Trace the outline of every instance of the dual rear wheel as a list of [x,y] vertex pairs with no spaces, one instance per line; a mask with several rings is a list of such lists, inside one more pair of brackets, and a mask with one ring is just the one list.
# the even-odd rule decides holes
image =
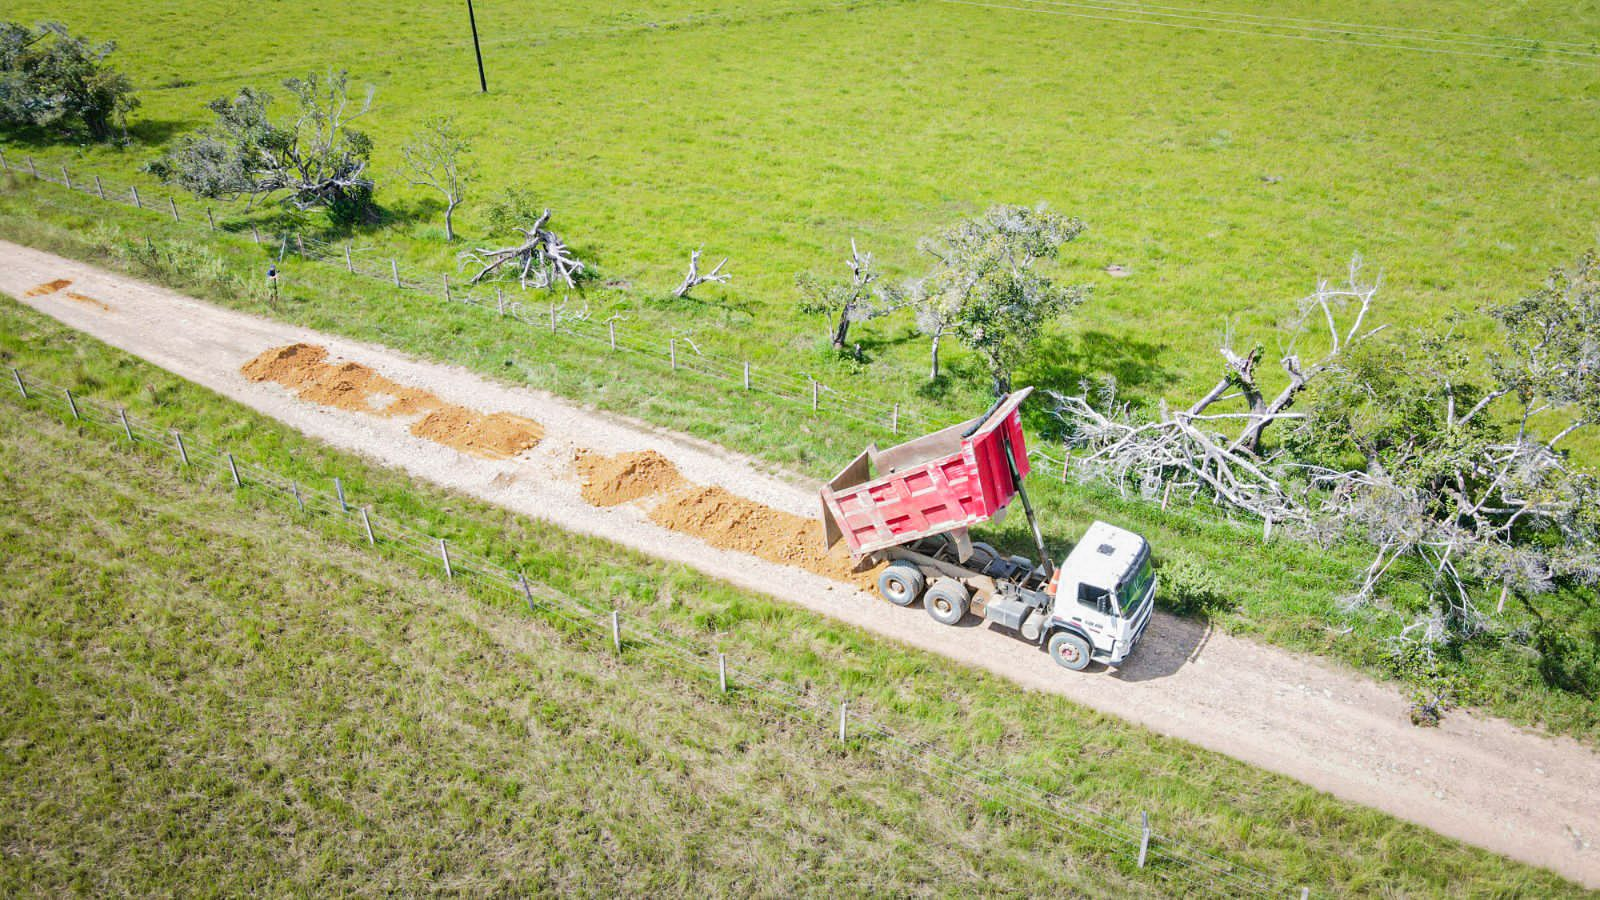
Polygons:
[[919,595],[923,597],[924,607],[931,617],[942,624],[955,625],[965,617],[970,605],[970,592],[958,580],[945,577],[937,578],[929,586],[924,575],[917,567],[905,562],[897,562],[885,568],[878,580],[879,593],[891,603],[902,607],[911,605]]

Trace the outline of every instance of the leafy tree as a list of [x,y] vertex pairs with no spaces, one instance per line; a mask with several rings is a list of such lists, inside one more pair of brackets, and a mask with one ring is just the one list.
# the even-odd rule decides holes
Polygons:
[[1038,260],[1056,258],[1061,246],[1075,239],[1085,228],[1080,220],[1051,213],[1043,207],[998,206],[981,217],[959,224],[919,243],[919,249],[935,258],[936,264],[930,275],[906,288],[906,299],[915,310],[919,327],[932,338],[932,379],[938,376],[939,340],[948,333],[982,356],[989,367],[997,392],[1008,391],[1013,369],[1036,340],[1046,324],[1088,299],[1089,287],[1060,285],[1034,268]]
[[429,187],[444,195],[446,203],[445,219],[446,241],[454,241],[453,213],[463,201],[465,191],[472,178],[472,170],[461,158],[472,149],[470,143],[463,137],[452,119],[445,117],[436,117],[428,120],[410,144],[402,148],[402,155],[411,174],[411,184]]
[[252,205],[261,198],[276,197],[295,209],[325,208],[337,222],[353,222],[371,215],[374,184],[365,174],[373,144],[367,135],[348,126],[371,108],[372,92],[354,108],[348,94],[348,74],[342,72],[288,79],[283,84],[299,107],[292,121],[275,122],[269,117],[270,95],[247,86],[232,98],[220,98],[207,105],[217,118],[213,124],[179,140],[175,149],[147,166],[154,175],[204,197],[231,200],[247,197]]
[[74,36],[61,24],[51,22],[33,29],[14,23],[0,23],[0,126],[81,129],[93,141],[109,141],[125,131],[126,115],[139,105],[129,78],[105,63],[116,47],[113,42],[94,44],[82,37]]
[[810,274],[801,274],[795,279],[801,296],[799,308],[803,314],[826,316],[831,324],[831,341],[833,349],[841,351],[846,347],[849,325],[882,315],[889,311],[888,307],[873,303],[872,286],[879,276],[874,266],[871,254],[861,254],[852,238],[850,258],[845,262],[851,273],[849,280],[826,280]]

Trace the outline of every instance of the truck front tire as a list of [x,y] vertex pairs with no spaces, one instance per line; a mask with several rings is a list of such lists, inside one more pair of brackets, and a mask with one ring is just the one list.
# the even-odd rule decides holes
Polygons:
[[1064,668],[1075,671],[1081,671],[1089,665],[1091,654],[1089,643],[1082,637],[1069,631],[1060,631],[1049,637],[1048,650],[1053,660]]
[[878,590],[883,597],[894,605],[905,607],[913,603],[923,590],[927,581],[921,571],[909,563],[900,562],[888,566],[880,575],[877,582]]
[[924,606],[929,615],[936,621],[946,625],[955,625],[964,618],[968,610],[970,596],[965,586],[952,578],[939,578],[928,589],[924,597]]

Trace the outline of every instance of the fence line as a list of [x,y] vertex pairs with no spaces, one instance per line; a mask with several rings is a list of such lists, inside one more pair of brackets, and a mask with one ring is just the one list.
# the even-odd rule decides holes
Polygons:
[[[618,614],[613,607],[571,597],[466,548],[453,548],[443,555],[444,539],[397,519],[380,518],[372,504],[351,506],[340,494],[298,483],[177,430],[159,431],[133,419],[123,410],[11,369],[16,391],[5,393],[17,403],[38,409],[49,404],[57,417],[72,424],[97,426],[170,458],[183,469],[204,469],[218,476],[227,465],[226,483],[235,491],[268,490],[296,504],[292,512],[331,524],[356,547],[398,551],[423,570],[484,586],[593,637],[613,640],[622,660],[631,652],[645,653],[705,686],[724,686],[774,706],[831,737],[835,715],[844,729],[840,704],[751,666],[734,668],[723,653]],[[929,741],[901,735],[860,709],[858,700],[850,701],[850,747],[863,747],[887,759],[899,759],[979,800],[994,799],[1031,811],[1066,837],[1092,832],[1113,842],[1119,849],[1110,860],[1159,879],[1175,889],[1227,896],[1289,896],[1298,891],[1266,873],[1184,845],[1033,786],[1014,775],[956,760]],[[1147,855],[1144,865],[1130,862]]]
[[[928,414],[907,409],[902,403],[851,405],[853,395],[836,390],[807,375],[796,375],[778,370],[756,369],[745,359],[733,364],[697,353],[692,356],[674,353],[674,342],[688,338],[670,336],[662,346],[647,345],[635,335],[618,331],[615,317],[601,322],[560,316],[556,302],[545,304],[545,313],[520,300],[506,301],[500,287],[492,295],[450,286],[447,275],[439,282],[406,280],[399,276],[398,261],[389,257],[387,267],[368,269],[352,257],[369,250],[334,244],[288,231],[273,235],[268,243],[280,245],[280,257],[293,246],[304,260],[336,265],[348,272],[386,282],[392,281],[397,287],[512,319],[534,334],[553,334],[617,352],[632,353],[671,372],[685,371],[730,384],[849,420],[897,437],[904,430],[911,433],[929,431],[952,423],[935,421]],[[1195,485],[1174,496],[1170,490],[1163,493],[1163,510],[1180,501],[1189,517],[1242,530],[1252,528],[1264,543],[1270,541],[1271,525],[1249,525],[1215,503],[1206,503]],[[92,183],[72,178],[63,165],[61,181],[40,172],[34,157],[28,156],[29,174],[38,180],[107,200],[105,180],[95,174]],[[1069,481],[1070,460],[1065,452],[1058,458],[1037,445],[1028,448],[1029,459]],[[152,200],[131,185],[126,194],[140,210]],[[1123,499],[1130,498],[1127,482],[1112,485]],[[0,151],[0,170],[12,171],[9,159]],[[128,202],[113,189],[110,202]],[[170,193],[166,198],[173,210],[181,209]],[[250,227],[256,243],[264,243],[255,226]],[[1156,495],[1140,490],[1142,499],[1153,502]],[[835,397],[835,401],[819,405],[820,395]],[[777,382],[778,388],[764,386],[767,380]],[[179,220],[192,224],[198,216]],[[211,217],[209,204],[202,209]]]

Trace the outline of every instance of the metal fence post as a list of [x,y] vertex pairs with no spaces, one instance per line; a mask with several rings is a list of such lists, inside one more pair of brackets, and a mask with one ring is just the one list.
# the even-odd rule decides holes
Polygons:
[[439,541],[439,547],[447,578],[453,579],[453,569],[445,539],[441,538]]
[[518,574],[519,581],[524,593],[530,612],[535,611],[535,602],[531,587],[524,574],[520,572]]
[[65,394],[72,416],[75,421],[80,421],[81,417],[71,389],[66,389]]
[[230,451],[226,455],[233,481],[236,487],[242,487],[242,481],[233,455]]
[[402,287],[398,269],[398,261],[391,257],[391,265],[394,284],[396,288]]
[[190,461],[185,444],[180,433],[174,430],[173,434],[175,439],[175,443],[180,457],[181,465],[185,467],[190,466]]
[[129,421],[124,408],[119,406],[118,410],[119,418],[123,427],[128,440],[133,441],[134,438]]
[[29,394],[18,369],[12,366],[12,372],[19,391],[24,399],[29,399]]
[[169,196],[169,205],[171,212],[174,222],[181,221],[178,209],[175,202],[175,199]]
[[341,481],[338,477],[334,477],[334,483],[337,497],[342,511],[348,512],[348,507]]
[[726,658],[725,654],[718,652],[718,668],[720,689],[722,693],[726,694],[728,689],[727,684],[727,675]]
[[299,490],[297,482],[291,481],[291,491],[297,503],[298,508],[301,513],[305,513],[305,506],[303,498]]
[[367,508],[363,506],[360,511],[365,533],[370,546],[376,546],[375,536],[370,521]]
[[97,173],[94,178],[97,194],[102,201],[106,200],[104,188],[100,177]]
[[1147,853],[1151,834],[1149,823],[1148,812],[1141,812],[1142,822],[1142,830],[1138,860],[1137,864],[1140,869],[1144,868],[1146,864]]
[[130,192],[136,208],[143,210],[142,201],[136,186],[130,186]]
[[615,651],[620,655],[621,649],[620,619],[618,610],[613,609],[611,613],[612,638]]

